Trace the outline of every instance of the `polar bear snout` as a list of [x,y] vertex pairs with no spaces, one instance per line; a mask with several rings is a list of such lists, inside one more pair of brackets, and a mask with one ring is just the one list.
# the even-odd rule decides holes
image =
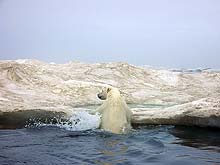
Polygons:
[[97,97],[102,100],[106,100],[106,96],[105,96],[100,93],[96,95],[98,96]]

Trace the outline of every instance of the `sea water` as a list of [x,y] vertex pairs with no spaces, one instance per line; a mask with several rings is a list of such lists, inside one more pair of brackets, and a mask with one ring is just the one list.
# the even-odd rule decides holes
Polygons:
[[39,122],[32,125],[27,125],[26,128],[18,129],[4,129],[0,130],[0,165],[7,164],[31,164],[36,165],[40,164],[44,165],[79,164],[98,164],[102,165],[125,164],[127,165],[132,164],[188,164],[220,164],[220,134],[219,130],[194,127],[160,126],[161,125],[136,126],[130,133],[123,135],[117,135],[98,129],[100,121],[100,116],[97,114],[90,115],[87,111],[80,111],[73,114],[69,121],[65,121],[54,124],[47,124]]

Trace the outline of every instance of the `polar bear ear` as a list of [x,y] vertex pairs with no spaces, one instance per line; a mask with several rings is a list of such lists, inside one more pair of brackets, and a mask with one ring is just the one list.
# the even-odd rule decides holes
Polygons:
[[107,93],[111,91],[111,88],[107,88]]

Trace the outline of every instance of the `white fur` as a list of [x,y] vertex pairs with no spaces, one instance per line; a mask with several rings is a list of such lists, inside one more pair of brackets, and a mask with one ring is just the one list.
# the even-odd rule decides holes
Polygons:
[[119,134],[128,132],[131,128],[131,123],[130,125],[132,114],[125,101],[120,94],[119,90],[116,88],[111,87],[110,90],[111,91],[105,92],[107,96],[106,99],[102,105],[98,109],[101,115],[101,123],[100,127],[105,130],[114,133]]

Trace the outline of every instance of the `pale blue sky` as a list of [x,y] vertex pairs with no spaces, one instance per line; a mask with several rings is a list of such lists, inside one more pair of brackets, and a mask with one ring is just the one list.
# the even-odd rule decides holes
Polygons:
[[220,68],[220,0],[150,0],[109,0],[0,0],[0,59],[8,59],[33,58],[49,62],[64,63],[73,60],[88,62],[124,61],[132,64],[141,65],[150,65],[156,67],[181,68],[190,68],[205,67]]

